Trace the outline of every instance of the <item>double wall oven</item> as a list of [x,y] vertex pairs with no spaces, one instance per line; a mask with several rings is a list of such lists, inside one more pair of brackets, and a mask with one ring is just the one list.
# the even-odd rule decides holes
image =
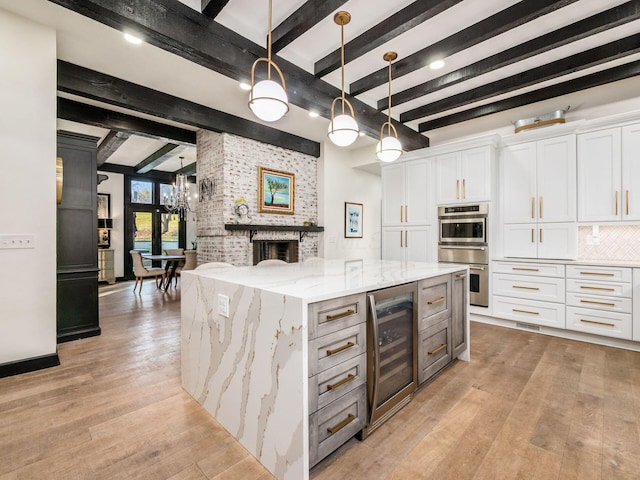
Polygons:
[[488,204],[483,203],[438,207],[439,229],[438,256],[438,262],[468,264],[470,271],[469,279],[470,291],[470,304],[488,308],[489,254],[487,234],[488,218]]

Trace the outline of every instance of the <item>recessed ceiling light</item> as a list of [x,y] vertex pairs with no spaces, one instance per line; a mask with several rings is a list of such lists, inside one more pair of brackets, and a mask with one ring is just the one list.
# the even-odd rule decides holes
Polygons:
[[142,43],[142,39],[136,36],[129,33],[124,33],[124,38],[129,42],[133,44],[138,45]]
[[244,82],[240,82],[240,84],[239,85],[242,90],[249,91],[251,90],[251,86],[248,83]]
[[317,112],[313,111],[309,111],[309,116],[312,118],[316,118],[320,115]]
[[444,60],[436,60],[432,62],[429,65],[431,69],[435,70],[443,68],[445,65],[445,64]]

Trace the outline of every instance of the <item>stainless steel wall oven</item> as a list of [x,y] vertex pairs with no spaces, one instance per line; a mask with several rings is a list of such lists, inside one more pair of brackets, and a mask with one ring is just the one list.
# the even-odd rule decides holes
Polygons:
[[488,203],[460,205],[442,207],[438,208],[439,227],[438,262],[468,264],[470,271],[469,279],[470,293],[470,305],[488,307],[489,259],[488,236]]

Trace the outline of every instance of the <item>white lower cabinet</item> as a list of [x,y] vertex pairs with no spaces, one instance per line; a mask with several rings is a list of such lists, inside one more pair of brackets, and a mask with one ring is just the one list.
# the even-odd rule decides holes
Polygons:
[[632,338],[635,341],[640,341],[640,268],[634,268],[632,276],[633,286],[633,297],[632,301],[633,307],[633,315]]
[[495,316],[511,320],[532,324],[557,328],[565,328],[565,308],[564,304],[520,299],[522,298],[494,296],[493,311]]
[[504,224],[503,229],[503,250],[505,257],[552,259],[573,259],[577,257],[578,236],[576,223],[555,223],[541,224],[531,223],[529,224]]
[[382,259],[387,260],[428,262],[436,262],[436,254],[435,239],[432,226],[419,226],[417,227],[382,227]]

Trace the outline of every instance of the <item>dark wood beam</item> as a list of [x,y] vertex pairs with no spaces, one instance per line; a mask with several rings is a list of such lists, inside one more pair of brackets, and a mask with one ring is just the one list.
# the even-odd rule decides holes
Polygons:
[[178,170],[173,173],[179,173],[183,174],[187,176],[189,181],[193,183],[195,181],[192,177],[196,175],[197,171],[197,162],[194,162],[189,165],[185,166]]
[[[537,55],[633,21],[640,19],[640,0],[633,0],[617,6],[518,45],[459,69],[392,95],[392,106],[396,106],[461,82]],[[377,101],[378,110],[385,110],[388,106],[388,96]]]
[[169,143],[150,155],[135,166],[136,173],[142,174],[146,173],[183,151],[186,147],[175,144]]
[[[412,54],[394,62],[392,69],[392,75],[394,79],[408,74],[424,67],[437,59],[443,59],[489,39],[574,2],[578,0],[523,0],[475,24]],[[369,75],[350,84],[350,94],[356,96],[388,82],[388,67],[384,67]]]
[[342,6],[348,0],[307,0],[293,13],[272,31],[272,52],[277,53],[329,15],[335,10]]
[[429,103],[400,114],[400,121],[404,123],[460,107],[495,96],[501,95],[542,82],[550,80],[640,52],[640,34],[636,34],[556,61],[522,72],[513,75],[434,102]]
[[[150,44],[234,79],[247,81],[253,62],[258,58],[266,56],[266,49],[256,44],[175,0],[128,0],[124,2],[113,2],[109,0],[48,0],[118,30],[130,29],[137,32]],[[326,119],[330,118],[330,106],[333,99],[341,95],[341,91],[299,67],[277,56],[273,59],[285,73],[289,102],[306,110],[315,110]],[[380,126],[387,120],[386,116],[367,104],[349,96],[361,130],[373,138],[378,138]],[[399,138],[406,151],[429,146],[429,139],[409,127],[397,124]],[[262,125],[249,122],[253,129]]]
[[57,114],[58,118],[108,129],[132,135],[142,136],[148,138],[190,146],[196,146],[196,132],[126,114],[105,109],[58,97],[57,102]]
[[492,103],[421,123],[418,128],[422,132],[436,129],[519,107],[583,90],[611,83],[640,75],[640,61],[636,61],[565,82],[547,87]]
[[175,174],[171,172],[167,172],[155,170],[149,172],[145,174],[141,174],[137,173],[134,167],[107,163],[97,169],[102,172],[116,173],[133,177],[158,180],[169,184],[173,182],[175,178]]
[[216,132],[226,132],[318,157],[320,153],[319,143],[229,114],[222,112],[111,76],[58,60],[58,90],[68,93],[122,107],[139,112]]
[[[418,0],[394,14],[345,44],[345,64],[392,40],[396,37],[457,4],[462,0]],[[338,48],[314,64],[314,73],[317,77],[321,77],[341,67],[341,50]]]
[[227,4],[230,0],[201,0],[201,10],[203,14],[212,19],[215,19],[222,10]]
[[97,148],[97,166],[99,167],[104,164],[107,159],[120,148],[121,145],[130,137],[129,133],[111,130]]

